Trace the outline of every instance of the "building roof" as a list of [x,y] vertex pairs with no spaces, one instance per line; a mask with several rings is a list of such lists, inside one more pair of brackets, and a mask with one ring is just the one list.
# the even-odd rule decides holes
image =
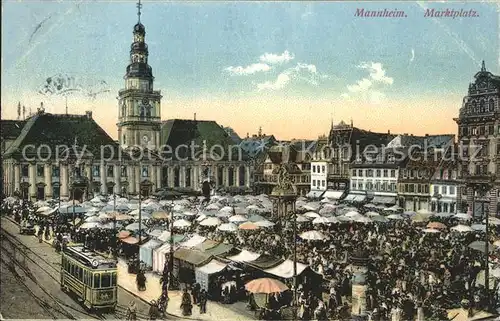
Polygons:
[[224,129],[226,132],[230,137],[233,141],[234,144],[239,144],[242,140],[236,132],[230,127],[224,127]]
[[455,136],[451,134],[437,135],[414,136],[414,135],[403,134],[395,137],[388,145],[390,147],[403,147],[418,146],[422,148],[432,148],[430,147],[439,148],[445,147],[454,141]]
[[[36,149],[42,144],[50,147],[52,159],[56,156],[56,146],[64,146],[73,147],[76,141],[78,147],[93,154],[94,159],[101,159],[101,157],[117,159],[120,155],[120,147],[99,125],[92,117],[90,112],[84,115],[50,114],[42,111],[34,115],[27,120],[20,134],[7,150],[5,156],[20,157],[25,146],[32,145],[36,148],[27,148],[26,153],[34,157],[36,156]],[[44,158],[48,152],[46,148],[40,150]]]
[[[243,160],[248,160],[248,155],[239,145],[234,143],[233,140],[223,128],[214,121],[176,119],[164,121],[161,128],[161,145],[170,147],[170,151],[165,148],[162,157],[172,157],[172,159],[191,159],[193,155],[201,160],[205,141],[206,145],[206,156],[209,160],[211,150],[218,155],[215,158],[223,160],[238,160],[240,152]],[[194,146],[194,151],[191,153],[189,146]]]
[[383,147],[372,153],[361,153],[360,157],[353,161],[351,165],[352,168],[397,168],[407,159],[408,155],[408,149],[403,147],[392,148],[388,147]]
[[0,120],[0,136],[2,140],[10,139],[14,139],[18,137],[20,135],[23,128],[26,123],[26,121],[22,120],[2,120],[4,119]]
[[254,136],[245,138],[241,140],[240,145],[243,150],[248,153],[249,157],[257,157],[261,156],[265,154],[266,150],[276,144],[276,138],[272,135],[263,135],[259,136],[255,135]]

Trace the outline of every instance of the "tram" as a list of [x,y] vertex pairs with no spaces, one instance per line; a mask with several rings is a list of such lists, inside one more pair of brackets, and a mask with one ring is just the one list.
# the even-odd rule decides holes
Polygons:
[[81,246],[68,246],[62,253],[61,263],[60,284],[62,291],[74,294],[83,304],[88,310],[103,309],[115,309],[117,304],[117,265],[115,260],[106,259],[89,250]]

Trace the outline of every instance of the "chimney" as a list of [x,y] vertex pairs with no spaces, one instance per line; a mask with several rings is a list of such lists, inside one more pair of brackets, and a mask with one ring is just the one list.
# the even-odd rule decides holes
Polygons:
[[392,134],[391,133],[389,129],[388,131],[388,135]]
[[92,119],[92,111],[87,111],[85,112],[88,119]]
[[428,135],[426,132],[425,137],[429,137],[429,133]]
[[194,113],[194,121],[196,121],[196,113]]

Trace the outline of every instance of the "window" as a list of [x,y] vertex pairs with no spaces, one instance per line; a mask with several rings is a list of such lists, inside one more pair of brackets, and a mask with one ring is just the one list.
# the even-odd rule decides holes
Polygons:
[[424,193],[428,194],[429,192],[429,185],[424,185]]
[[414,193],[415,192],[415,188],[414,184],[409,184],[409,191],[410,193]]
[[323,164],[322,169],[322,173],[325,173],[325,167]]
[[391,176],[392,178],[396,177],[395,172],[396,174],[395,170],[391,170]]
[[376,177],[381,177],[381,171],[380,170],[376,170]]
[[43,177],[44,175],[44,166],[42,165],[37,165],[37,176],[39,177]]
[[390,190],[391,192],[395,192],[396,190],[396,184],[395,183],[391,183],[390,186]]
[[455,193],[455,186],[450,186],[449,189],[449,193],[450,195],[454,195]]
[[316,186],[316,180],[312,180],[312,185],[315,186]]
[[27,164],[23,164],[22,166],[21,164],[21,175],[26,177],[29,176],[29,168]]
[[488,128],[488,134],[490,135],[494,135],[494,125],[489,125]]
[[435,187],[434,185],[434,192],[435,194],[439,194],[440,192],[440,186],[436,185]]
[[489,101],[489,112],[493,112],[494,110],[494,101],[495,100],[491,99]]
[[127,167],[125,166],[121,166],[121,177],[127,177]]
[[148,171],[148,166],[142,166],[142,177],[147,177],[149,176]]
[[102,273],[101,276],[101,287],[103,288],[112,286],[111,285],[111,277],[110,273]]
[[94,165],[93,168],[93,176],[95,177],[99,177],[100,175],[100,166],[98,165]]
[[420,184],[417,184],[417,193],[422,193],[422,188]]
[[110,164],[107,168],[107,177],[113,177],[114,175],[114,167],[111,165]]
[[111,275],[111,286],[116,286],[117,284],[117,273],[115,272],[114,271]]
[[327,181],[323,180],[322,181],[322,186],[325,187],[325,182]]
[[312,172],[315,173],[316,171],[316,166],[314,165],[312,165]]
[[443,196],[445,194],[447,194],[447,186],[442,186],[442,192]]
[[357,170],[353,169],[352,172],[352,176],[356,176]]
[[358,176],[361,177],[363,176],[363,171],[364,170],[360,169],[358,171]]
[[362,181],[358,181],[358,190],[363,190],[363,185]]
[[60,177],[60,167],[57,165],[53,165],[52,168],[52,177]]
[[389,170],[385,169],[383,171],[383,177],[388,177],[388,171]]
[[373,171],[374,170],[371,169],[367,170],[367,175],[365,176],[369,177],[373,177]]
[[101,279],[99,274],[94,274],[94,283],[93,287],[96,288],[100,288],[101,286]]

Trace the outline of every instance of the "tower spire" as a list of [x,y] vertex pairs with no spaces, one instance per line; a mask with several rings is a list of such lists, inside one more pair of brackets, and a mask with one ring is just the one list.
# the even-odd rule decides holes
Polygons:
[[142,7],[141,0],[138,0],[137,6],[138,12],[137,11],[138,19],[138,23],[140,23],[141,9]]
[[484,72],[486,72],[485,63],[484,59],[482,62],[482,64],[481,71]]

